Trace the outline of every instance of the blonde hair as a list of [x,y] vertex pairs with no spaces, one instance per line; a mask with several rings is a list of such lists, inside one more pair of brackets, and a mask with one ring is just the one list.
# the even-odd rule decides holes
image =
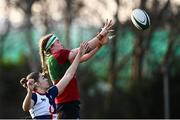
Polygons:
[[46,51],[45,48],[46,45],[48,41],[53,34],[49,34],[44,36],[40,39],[39,44],[39,53],[41,61],[42,73],[44,74],[48,74],[48,68],[45,60],[45,56],[48,54],[50,54],[50,50]]

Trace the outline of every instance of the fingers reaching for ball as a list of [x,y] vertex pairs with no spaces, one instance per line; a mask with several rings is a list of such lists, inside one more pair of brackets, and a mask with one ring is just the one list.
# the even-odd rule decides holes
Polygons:
[[101,29],[100,35],[101,34],[103,36],[105,36],[109,33],[113,31],[112,26],[113,28],[113,25],[112,20],[110,20],[106,19],[106,21],[104,25]]

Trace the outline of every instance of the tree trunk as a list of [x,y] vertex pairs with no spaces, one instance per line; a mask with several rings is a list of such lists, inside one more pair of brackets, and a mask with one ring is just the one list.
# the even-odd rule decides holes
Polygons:
[[115,23],[114,27],[115,26],[114,30],[115,32],[115,36],[111,42],[112,43],[111,46],[110,61],[109,67],[108,80],[109,90],[106,96],[105,95],[104,110],[105,116],[107,116],[108,117],[111,112],[110,109],[111,109],[110,107],[112,103],[113,91],[114,93],[115,86],[115,82],[117,78],[116,61],[117,63],[117,47],[116,49],[117,42],[118,30],[120,25],[119,24],[118,14],[119,12],[118,13],[119,9],[119,4],[120,6],[119,0],[116,0],[116,2],[118,6],[117,11],[115,15]]
[[134,46],[134,50],[133,54],[134,52],[133,56],[132,71],[132,80],[138,80],[140,76],[140,71],[141,73],[140,68],[140,63],[141,49],[141,43],[139,39],[136,39],[136,41]]
[[164,117],[165,119],[169,119],[170,117],[170,97],[169,93],[170,95],[169,82],[169,76],[170,64],[170,60],[174,58],[172,58],[173,54],[173,46],[175,42],[176,37],[175,37],[177,33],[178,35],[178,29],[174,29],[176,30],[172,30],[170,33],[169,41],[167,50],[162,63],[160,66],[162,68],[160,68],[162,73],[163,79],[163,84],[164,88],[163,86],[164,90],[163,88],[164,98]]
[[66,4],[65,11],[64,10],[65,24],[65,37],[66,45],[69,49],[71,46],[70,36],[71,32],[71,26],[73,17],[72,12],[73,7],[72,6],[72,2],[74,1],[70,0],[65,0]]
[[30,50],[30,57],[29,55],[28,60],[29,66],[31,71],[37,71],[38,69],[38,65],[35,59],[36,59],[36,54],[34,46],[33,45],[32,36],[31,32],[32,34],[32,25],[30,19],[32,15],[31,9],[32,7],[32,5],[34,1],[30,0],[27,0],[27,1],[26,5],[27,3],[26,16],[26,23],[28,30],[26,33],[27,38],[27,42]]

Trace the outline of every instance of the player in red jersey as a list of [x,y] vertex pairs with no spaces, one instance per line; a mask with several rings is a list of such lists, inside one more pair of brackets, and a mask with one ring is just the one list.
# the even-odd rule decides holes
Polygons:
[[[80,48],[76,48],[71,50],[64,49],[63,45],[62,44],[57,37],[53,34],[49,34],[41,38],[39,45],[41,61],[43,72],[49,75],[53,84],[56,84],[62,77],[67,69],[70,65],[77,54]],[[57,106],[57,111],[59,114],[59,118],[63,118],[63,119],[67,118],[71,118],[76,119],[80,117],[79,114],[80,106],[79,108],[80,101],[80,97],[77,84],[76,76],[74,76],[70,83],[68,85],[63,92],[63,93],[58,96],[57,96],[55,101]],[[108,39],[108,33],[111,32],[112,28],[112,20],[107,20],[104,26],[98,35],[92,39],[88,41],[89,48],[89,52],[82,56],[79,62],[83,62],[89,59],[98,51],[101,46],[107,43]]]

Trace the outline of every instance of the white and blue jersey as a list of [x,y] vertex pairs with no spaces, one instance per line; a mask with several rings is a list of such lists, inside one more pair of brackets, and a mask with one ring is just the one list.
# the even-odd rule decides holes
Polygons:
[[58,94],[58,90],[56,86],[52,86],[45,94],[42,94],[35,92],[32,94],[32,100],[34,101],[34,105],[33,106],[29,111],[32,118],[39,119],[51,119],[53,118],[53,114],[55,114],[56,110],[55,102],[55,98]]

